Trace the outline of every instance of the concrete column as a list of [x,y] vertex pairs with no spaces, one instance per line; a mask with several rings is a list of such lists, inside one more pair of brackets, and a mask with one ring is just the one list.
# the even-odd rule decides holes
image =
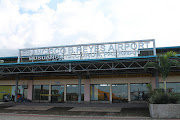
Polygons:
[[90,102],[90,80],[88,79],[87,78],[84,82],[84,101],[88,103]]
[[68,85],[64,84],[64,102],[66,102],[66,92],[67,86]]
[[152,76],[151,81],[152,88],[153,90],[157,88],[159,88],[159,81],[158,72],[156,70],[155,72]]
[[154,76],[151,78],[151,81],[152,89],[153,91],[156,87],[156,80]]
[[130,83],[128,83],[128,101],[131,101],[130,94]]
[[110,83],[110,102],[112,105],[112,83]]
[[159,74],[157,70],[155,73],[155,75],[156,87],[157,88],[159,88]]
[[94,89],[94,83],[92,86],[92,100],[95,100]]
[[49,84],[49,102],[51,102],[51,84]]
[[79,85],[79,90],[78,99],[78,103],[81,103],[81,76],[79,76],[78,87]]
[[16,83],[15,96],[15,102],[17,102],[17,99],[18,87],[19,75],[16,75]]
[[28,84],[27,95],[27,99],[32,100],[33,86],[33,79],[31,77],[31,80],[28,80]]

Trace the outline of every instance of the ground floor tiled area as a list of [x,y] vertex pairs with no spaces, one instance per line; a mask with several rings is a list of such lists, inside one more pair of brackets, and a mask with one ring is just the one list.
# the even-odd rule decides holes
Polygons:
[[6,103],[0,104],[0,114],[10,113],[13,114],[29,114],[48,115],[52,115],[71,116],[94,116],[99,117],[97,116],[119,117],[149,117],[149,113],[148,106],[146,103],[141,104],[139,103],[128,103],[108,104],[84,104],[64,103],[21,103],[8,102]]

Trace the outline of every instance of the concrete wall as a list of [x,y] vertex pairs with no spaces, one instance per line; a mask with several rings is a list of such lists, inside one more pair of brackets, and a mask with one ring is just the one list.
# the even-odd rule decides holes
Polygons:
[[[149,83],[153,81],[154,79],[155,78],[150,75],[135,75],[128,74],[124,75],[102,75],[91,77],[89,79],[90,84],[107,84],[128,83]],[[65,84],[78,84],[78,77],[67,77],[63,76],[65,77],[34,77],[33,80],[33,85],[47,85],[52,84],[50,85]],[[15,78],[13,78],[5,80],[1,79],[0,80],[0,85],[15,85]],[[180,82],[180,75],[172,75],[167,77],[167,82]],[[27,85],[29,79],[21,79],[21,77],[18,84],[21,85]],[[162,78],[160,76],[159,78],[159,82],[163,82]],[[87,80],[84,78],[83,77],[81,83],[84,84],[84,80]]]
[[150,114],[152,118],[180,118],[180,104],[150,104],[149,107]]
[[[166,82],[180,82],[180,76],[169,76],[166,80]],[[159,82],[163,82],[163,80],[160,76],[159,78]]]
[[27,99],[32,100],[32,96],[33,86],[33,80],[28,80],[28,85],[27,83],[28,87],[27,94]]
[[[15,79],[13,80],[0,80],[0,85],[16,85],[16,80]],[[27,85],[28,81],[29,80],[19,80],[18,84],[21,85]]]

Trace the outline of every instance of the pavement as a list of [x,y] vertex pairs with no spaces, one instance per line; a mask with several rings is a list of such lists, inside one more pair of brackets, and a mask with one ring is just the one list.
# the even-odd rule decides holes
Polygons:
[[50,115],[52,116],[46,115],[31,115],[27,114],[29,115],[10,114],[4,115],[5,114],[0,114],[0,120],[166,120],[164,119],[154,119],[143,117],[135,117],[137,118],[133,117],[95,117],[91,116],[87,117],[89,116],[84,117],[80,116],[82,117],[72,116],[54,116]]
[[32,103],[34,102],[24,103],[4,102],[0,102],[0,120],[8,120],[17,118],[18,119],[26,119],[28,120],[32,118],[34,119],[39,118],[39,119],[44,118],[43,120],[48,119],[65,119],[63,120],[72,119],[79,119],[77,120],[86,119],[131,119],[143,120],[146,119],[151,119],[150,116],[147,103],[127,103],[99,104],[88,104],[68,103]]

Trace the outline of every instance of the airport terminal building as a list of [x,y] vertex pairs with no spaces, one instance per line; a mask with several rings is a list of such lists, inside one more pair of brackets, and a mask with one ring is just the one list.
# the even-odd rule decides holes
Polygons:
[[[112,103],[134,101],[143,101],[147,99],[147,92],[148,94],[147,84],[151,82],[153,90],[154,88],[162,87],[163,81],[157,71],[153,70],[145,71],[144,66],[149,62],[156,61],[157,55],[165,53],[169,51],[175,51],[178,55],[178,57],[174,59],[180,60],[180,46],[172,47],[166,47],[156,48],[154,38],[149,40],[145,40],[127,41],[103,43],[87,44],[73,45],[48,47],[19,49],[19,54],[14,57],[0,57],[0,60],[4,60],[4,63],[0,64],[0,100],[3,100],[3,95],[9,94],[11,97],[15,95],[17,90],[18,95],[24,99],[26,98],[35,102],[61,102],[98,103]],[[172,66],[170,73],[167,79],[167,88],[170,88],[174,92],[180,93],[180,69]]]

